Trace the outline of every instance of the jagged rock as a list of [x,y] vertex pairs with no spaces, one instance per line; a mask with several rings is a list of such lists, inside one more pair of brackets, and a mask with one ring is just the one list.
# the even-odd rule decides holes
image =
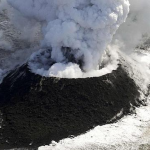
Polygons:
[[0,130],[0,148],[28,147],[35,148],[41,145],[48,144],[53,140],[57,141],[72,135],[79,135],[89,130],[98,125],[103,125],[107,123],[113,122],[130,112],[132,106],[140,105],[138,89],[134,82],[122,68],[121,65],[116,70],[109,74],[99,77],[80,79],[70,79],[48,78],[37,75],[29,71],[27,63],[11,72],[5,77],[0,87],[0,107],[2,119],[2,127]]

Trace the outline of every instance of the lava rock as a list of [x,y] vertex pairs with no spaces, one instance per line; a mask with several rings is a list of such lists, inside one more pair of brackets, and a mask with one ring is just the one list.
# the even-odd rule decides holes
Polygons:
[[134,82],[123,69],[120,64],[118,69],[109,74],[99,77],[79,79],[63,79],[51,77],[49,78],[43,77],[35,74],[30,71],[27,64],[26,64],[10,72],[5,78],[0,86],[0,105],[1,115],[0,144],[0,149],[19,147],[25,147],[36,148],[41,145],[48,144],[53,140],[58,141],[62,139],[73,135],[76,136],[86,132],[98,125],[102,125],[113,122],[120,118],[124,115],[129,114],[132,107],[140,105],[138,88]]

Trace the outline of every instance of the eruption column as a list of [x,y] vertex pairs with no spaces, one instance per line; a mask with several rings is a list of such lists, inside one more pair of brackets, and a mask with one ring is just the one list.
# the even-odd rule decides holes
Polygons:
[[[129,4],[128,0],[66,0],[37,0],[39,1],[32,0],[28,0],[24,3],[20,0],[8,0],[9,4],[22,13],[26,17],[30,19],[35,19],[41,22],[44,22],[43,27],[43,39],[41,42],[41,46],[47,48],[47,47],[52,49],[51,54],[51,59],[57,62],[50,67],[47,74],[56,76],[62,72],[68,73],[73,72],[77,72],[82,75],[82,71],[89,72],[94,70],[98,70],[101,62],[102,55],[108,45],[111,41],[113,36],[118,28],[125,20],[129,11]],[[69,54],[72,55],[76,62],[66,62],[67,59],[62,50],[62,47],[70,48]],[[82,61],[82,69],[78,63],[79,61]]]

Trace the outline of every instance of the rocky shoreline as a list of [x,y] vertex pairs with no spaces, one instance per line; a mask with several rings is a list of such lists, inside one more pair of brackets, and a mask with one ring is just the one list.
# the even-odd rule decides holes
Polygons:
[[140,93],[138,92],[138,88],[134,82],[123,69],[120,64],[118,69],[109,74],[99,77],[80,79],[70,79],[48,78],[40,76],[30,72],[27,64],[26,64],[10,72],[5,78],[0,86],[0,106],[2,122],[0,132],[0,149],[27,147],[33,149],[43,145],[48,144],[53,140],[58,141],[64,138],[76,136],[84,133],[98,125],[103,125],[107,123],[111,123],[116,121],[123,116],[133,112],[135,106],[141,105],[139,98]]

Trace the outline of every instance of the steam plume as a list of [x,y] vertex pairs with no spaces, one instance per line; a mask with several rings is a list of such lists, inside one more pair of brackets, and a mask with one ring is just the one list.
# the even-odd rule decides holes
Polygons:
[[[107,46],[111,41],[113,36],[118,28],[125,20],[129,11],[129,4],[128,0],[94,0],[40,0],[39,1],[27,0],[26,3],[22,3],[22,1],[18,0],[8,0],[9,4],[19,11],[25,16],[31,19],[35,19],[43,23],[43,33],[44,37],[41,43],[42,47],[47,48],[45,47],[51,48],[51,59],[55,61],[56,63],[49,69],[47,74],[57,76],[57,74],[61,74],[60,70],[68,74],[71,72],[66,69],[74,70],[74,72],[78,72],[82,73],[82,71],[87,72],[94,70],[98,70],[100,65],[102,56]],[[82,69],[78,63],[71,62],[66,64],[66,57],[62,51],[62,47],[70,47],[70,55],[73,55],[76,62],[82,61]],[[45,68],[40,68],[41,72]],[[51,68],[55,69],[51,72]]]

